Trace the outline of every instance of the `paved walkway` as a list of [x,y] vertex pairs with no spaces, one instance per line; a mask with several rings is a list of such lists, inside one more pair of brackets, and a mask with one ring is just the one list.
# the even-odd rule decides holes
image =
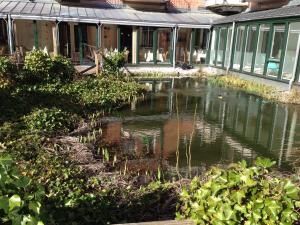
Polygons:
[[[125,225],[194,225],[196,224],[192,221],[180,221],[171,220],[167,221],[160,221],[148,222],[136,223],[122,224]],[[118,225],[122,225],[120,224],[115,224]]]

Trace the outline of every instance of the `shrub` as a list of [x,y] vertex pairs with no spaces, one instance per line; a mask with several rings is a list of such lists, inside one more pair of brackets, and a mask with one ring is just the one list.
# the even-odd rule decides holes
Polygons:
[[11,82],[16,80],[18,72],[16,65],[12,62],[9,58],[0,56],[0,88],[3,87],[4,87],[11,83]]
[[34,50],[30,52],[27,52],[25,57],[24,68],[27,72],[24,78],[28,81],[35,83],[36,82],[40,82],[45,81],[50,79],[51,74],[51,70],[53,66],[53,62],[48,54],[40,50]]
[[117,106],[126,103],[130,102],[133,98],[137,97],[142,90],[142,86],[137,83],[132,81],[128,82],[124,81],[120,79],[116,79],[112,77],[107,77],[95,78],[89,77],[82,80],[77,81],[73,83],[67,88],[66,93],[76,97],[80,103],[86,106],[104,106],[109,108],[113,106]]
[[50,135],[55,133],[56,132],[67,132],[75,126],[76,122],[78,122],[78,117],[65,112],[60,109],[56,108],[47,108],[43,109],[38,109],[34,111],[30,114],[24,117],[24,121],[26,126],[32,131],[43,132]]
[[103,66],[102,70],[102,74],[105,76],[119,76],[123,75],[123,72],[121,70],[122,66],[123,68],[125,64],[125,59],[127,52],[125,49],[123,52],[114,52],[112,51],[107,54],[104,58]]
[[288,179],[284,179],[274,178],[268,174],[268,168],[274,164],[271,160],[258,158],[254,167],[248,167],[244,161],[237,164],[232,165],[226,170],[214,168],[204,177],[204,181],[201,182],[199,178],[195,178],[187,189],[184,189],[181,194],[181,205],[177,214],[177,218],[190,218],[194,220],[199,224],[218,224],[222,225],[229,224],[233,225],[238,224],[252,225],[283,224],[291,225],[299,218],[295,208],[300,206],[299,197],[299,188]]
[[60,81],[65,82],[73,80],[75,74],[75,70],[74,66],[70,60],[65,57],[61,56],[55,56],[53,59],[53,65],[51,70],[51,74],[53,74],[53,76],[58,78]]
[[41,200],[44,195],[44,193],[42,189],[33,185],[31,179],[28,178],[21,175],[16,167],[13,163],[12,159],[8,156],[0,156],[0,172],[1,180],[0,185],[1,189],[0,194],[0,212],[1,224],[22,224],[43,225],[42,221],[40,220]]

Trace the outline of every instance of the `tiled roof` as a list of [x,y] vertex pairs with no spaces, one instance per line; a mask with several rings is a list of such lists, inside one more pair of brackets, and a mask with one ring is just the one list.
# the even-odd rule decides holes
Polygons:
[[299,4],[294,6],[286,6],[281,8],[254,12],[247,12],[238,14],[231,16],[221,18],[214,21],[214,24],[218,24],[231,23],[234,21],[238,22],[242,22],[258,20],[265,19],[273,19],[278,18],[295,17],[300,16],[300,8]]
[[214,20],[222,17],[207,10],[202,10],[200,14],[199,12],[175,13],[145,12],[130,9],[118,8],[91,8],[80,6],[72,6],[62,5],[52,0],[40,0],[32,2],[25,0],[2,0],[0,3],[0,17],[5,18],[9,13],[13,19],[24,19],[62,21],[68,21],[92,23],[117,24],[131,25],[150,26],[150,25],[157,26],[170,27],[174,26],[195,28],[200,27],[210,26]]

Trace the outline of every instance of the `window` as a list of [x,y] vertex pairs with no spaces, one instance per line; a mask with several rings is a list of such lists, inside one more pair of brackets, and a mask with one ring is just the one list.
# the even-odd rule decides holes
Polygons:
[[259,29],[259,35],[257,48],[255,62],[254,72],[262,75],[264,71],[264,67],[266,58],[267,48],[268,40],[270,32],[270,27],[267,25],[261,25]]
[[212,65],[216,64],[215,63],[215,59],[216,47],[216,32],[217,32],[215,28],[214,28],[212,32],[211,41],[210,60],[209,64]]
[[159,28],[158,31],[158,41],[157,39],[158,47],[157,52],[156,57],[157,55],[157,61],[160,63],[170,63],[171,56],[170,56],[172,52],[171,39],[171,34],[172,30],[169,28]]
[[153,55],[154,57],[153,50],[153,38],[154,28],[150,27],[141,27],[140,30],[140,39],[139,44],[140,42],[139,51],[139,61],[142,63],[152,63],[154,62]]
[[244,44],[243,43],[245,32],[245,26],[239,26],[237,29],[236,39],[235,52],[234,50],[233,68],[239,70],[240,70],[241,61],[243,48]]
[[297,58],[299,46],[300,25],[300,22],[295,22],[297,23],[291,23],[290,26],[289,30],[287,43],[284,60],[282,74],[282,78],[287,80],[291,80],[292,79],[296,69],[297,62]]
[[226,49],[224,62],[224,66],[227,67],[229,66],[230,62],[230,53],[232,49],[231,48],[232,32],[232,28],[231,26],[228,30],[227,37]]
[[270,76],[276,77],[278,76],[280,61],[282,50],[283,41],[284,37],[285,25],[275,25],[274,28],[274,33],[272,39],[272,44],[270,57],[268,61],[267,68],[267,75]]
[[218,48],[217,53],[217,66],[222,66],[223,64],[223,57],[226,46],[226,42],[227,28],[221,28],[219,34]]
[[251,72],[252,61],[255,49],[256,27],[257,26],[250,26],[248,27],[247,38],[246,47],[245,51],[244,56],[243,70],[247,72]]
[[193,62],[194,64],[198,64],[205,63],[206,56],[207,50],[207,41],[208,33],[209,29],[196,29],[195,32],[195,47],[192,53],[193,54],[192,56]]

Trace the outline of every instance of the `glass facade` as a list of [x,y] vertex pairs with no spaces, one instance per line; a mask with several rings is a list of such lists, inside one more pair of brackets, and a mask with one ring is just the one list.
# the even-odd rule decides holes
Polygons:
[[259,29],[259,35],[258,39],[256,55],[254,69],[254,73],[258,74],[263,75],[264,71],[265,63],[266,59],[269,35],[270,35],[270,26],[268,25],[261,25]]
[[222,66],[223,64],[223,58],[226,46],[226,40],[227,32],[227,28],[221,28],[219,34],[218,42],[217,55],[217,60],[216,65],[218,66]]
[[244,43],[245,27],[246,26],[239,26],[237,27],[236,36],[236,42],[234,50],[233,61],[233,69],[240,70],[242,55]]
[[232,27],[228,28],[227,36],[226,49],[225,54],[224,65],[225,67],[229,67],[230,65],[230,57],[231,49],[230,45],[232,40]]
[[257,27],[255,26],[249,26],[247,32],[246,47],[244,55],[243,71],[250,72],[251,72],[253,56],[254,56],[255,48],[255,42],[257,30]]
[[273,25],[273,30],[272,43],[270,56],[267,63],[267,75],[270,76],[277,77],[279,72],[280,62],[281,55],[282,51],[284,37],[285,25],[275,25],[274,27]]
[[286,47],[282,73],[282,78],[287,80],[291,80],[292,79],[295,72],[296,72],[297,60],[298,53],[297,49],[299,49],[299,44],[300,26],[300,22],[295,22],[290,24],[289,29],[288,38]]
[[279,19],[272,21],[265,21],[237,22],[233,29],[233,24],[224,24],[214,26],[210,34],[209,53],[207,58],[209,65],[224,68],[240,72],[244,72],[258,76],[288,82],[292,80],[296,82],[300,83],[300,63],[299,59],[300,47],[300,22],[295,19]]

